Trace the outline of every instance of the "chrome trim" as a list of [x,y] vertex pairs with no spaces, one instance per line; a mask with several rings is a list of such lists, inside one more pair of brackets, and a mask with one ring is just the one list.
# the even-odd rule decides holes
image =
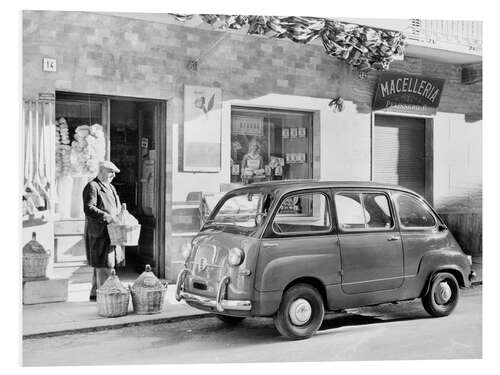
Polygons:
[[175,298],[177,301],[181,301],[182,297],[182,293],[184,289],[184,282],[187,275],[190,274],[190,270],[189,270],[185,268],[179,273],[177,280],[176,287]]
[[[217,311],[231,310],[246,311],[250,311],[252,307],[250,301],[244,300],[226,300],[224,299],[219,302],[222,309]],[[217,308],[217,301],[214,299],[186,292],[181,292],[181,298],[187,301],[194,302],[208,307]]]
[[184,291],[184,282],[187,275],[191,273],[188,269],[183,269],[178,276],[175,297],[177,301],[185,300],[190,302],[194,302],[209,307],[216,308],[218,312],[223,312],[225,310],[229,310],[250,311],[252,307],[251,301],[245,300],[229,300],[223,299],[227,289],[227,285],[229,284],[230,280],[229,276],[225,276],[219,283],[217,290],[217,295],[215,299],[208,297],[206,297]]
[[222,300],[226,292],[227,286],[228,285],[230,280],[229,276],[225,276],[220,282],[218,288],[218,290],[216,298],[216,309],[220,312],[221,312],[225,309],[222,307]]

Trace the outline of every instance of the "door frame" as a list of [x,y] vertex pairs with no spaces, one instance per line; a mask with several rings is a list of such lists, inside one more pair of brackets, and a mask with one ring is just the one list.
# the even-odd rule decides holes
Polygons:
[[375,119],[376,115],[393,116],[406,117],[424,119],[425,133],[424,147],[425,159],[425,193],[424,197],[433,207],[434,203],[434,188],[433,190],[434,182],[434,116],[414,114],[415,113],[404,113],[391,111],[379,110],[377,111],[372,111],[370,118],[370,181],[374,181],[374,172],[375,136]]
[[[112,100],[123,101],[148,102],[153,102],[156,104],[154,137],[157,162],[155,163],[156,185],[156,191],[158,192],[156,204],[157,205],[155,222],[156,228],[154,242],[154,249],[156,266],[154,270],[159,277],[165,277],[166,257],[166,185],[167,133],[167,100],[155,98],[99,94],[59,90],[55,90],[55,94],[60,94],[77,99],[95,99],[104,102],[103,115],[103,120],[106,121],[106,158],[109,159],[111,143],[110,138],[110,130],[111,126],[110,119],[111,112],[110,108]],[[54,106],[54,115],[55,113],[55,104]]]

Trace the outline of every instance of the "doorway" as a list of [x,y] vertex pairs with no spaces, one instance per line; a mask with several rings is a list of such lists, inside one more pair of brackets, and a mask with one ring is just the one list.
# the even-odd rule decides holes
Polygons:
[[[126,248],[126,273],[142,273],[146,264],[150,264],[156,274],[161,277],[164,273],[164,230],[165,200],[163,192],[165,191],[165,175],[161,170],[160,165],[165,165],[165,126],[160,125],[166,123],[166,105],[162,100],[66,93],[57,92],[56,97],[56,117],[65,117],[67,124],[67,147],[71,155],[71,142],[75,137],[78,126],[100,124],[105,140],[105,158],[115,163],[120,170],[113,182],[122,203],[126,204],[127,210],[136,217],[141,225],[141,233],[138,246]],[[61,261],[72,262],[78,261],[85,264],[85,250],[83,244],[83,230],[84,216],[81,204],[81,192],[85,183],[96,175],[73,173],[74,169],[69,169],[67,174],[59,176],[58,180],[71,187],[71,189],[61,189],[72,193],[60,194],[61,198],[66,197],[71,210],[66,207],[66,203],[61,201],[59,205],[59,220],[55,223],[56,231],[56,253]]]

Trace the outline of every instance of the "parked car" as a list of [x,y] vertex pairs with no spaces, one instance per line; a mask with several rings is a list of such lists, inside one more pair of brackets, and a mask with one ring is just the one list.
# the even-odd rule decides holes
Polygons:
[[436,317],[449,315],[458,304],[460,288],[469,287],[474,274],[471,270],[471,257],[466,256],[440,217],[423,198],[411,190],[398,186],[368,182],[322,182],[309,180],[252,184],[229,192],[218,202],[197,236],[193,239],[190,252],[178,277],[176,297],[199,309],[215,312],[218,318],[227,323],[235,324],[247,317],[274,317],[275,326],[282,335],[290,339],[304,339],[314,334],[321,325],[325,312],[420,298],[426,311]]

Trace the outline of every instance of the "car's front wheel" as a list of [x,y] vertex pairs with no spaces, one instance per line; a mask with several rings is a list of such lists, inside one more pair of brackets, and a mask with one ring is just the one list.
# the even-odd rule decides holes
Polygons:
[[317,289],[307,284],[297,284],[286,290],[282,298],[278,311],[274,317],[274,324],[281,335],[291,340],[305,339],[310,337],[320,328],[324,315],[324,309],[323,300]]
[[454,275],[446,272],[442,272],[437,274],[433,275],[427,293],[422,298],[422,303],[425,310],[431,315],[437,317],[447,316],[453,311],[457,304],[459,299],[459,285]]

